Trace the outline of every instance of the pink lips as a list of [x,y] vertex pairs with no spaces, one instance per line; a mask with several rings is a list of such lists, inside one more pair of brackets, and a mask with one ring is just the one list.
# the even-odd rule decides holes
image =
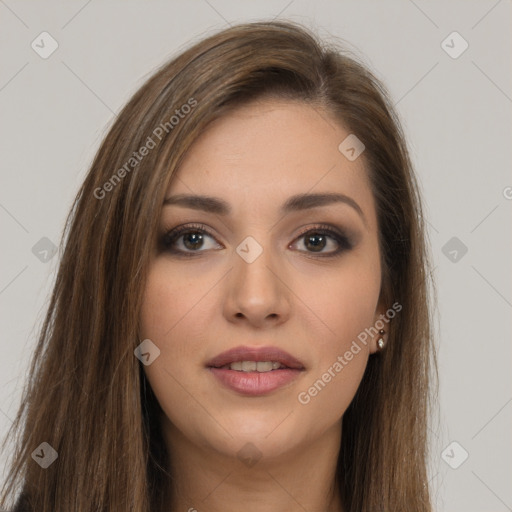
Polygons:
[[[245,395],[256,396],[269,393],[289,383],[299,376],[305,368],[301,362],[286,352],[275,347],[248,347],[240,346],[222,353],[206,363],[207,367],[220,382],[230,389]],[[247,372],[221,368],[231,363],[240,361],[273,361],[278,362],[285,367],[265,372],[252,371]]]
[[304,369],[302,363],[286,352],[276,347],[251,347],[239,346],[224,352],[215,357],[205,364],[209,367],[220,367],[233,362],[246,361],[254,361],[258,362],[265,361],[276,361],[289,368],[296,369]]

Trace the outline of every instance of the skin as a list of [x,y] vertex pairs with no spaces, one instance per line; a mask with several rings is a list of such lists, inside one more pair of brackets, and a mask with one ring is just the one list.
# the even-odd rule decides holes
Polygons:
[[[267,99],[247,104],[214,121],[192,147],[165,195],[196,194],[220,197],[232,206],[232,215],[222,216],[176,205],[162,207],[161,236],[173,228],[190,223],[203,223],[210,233],[203,235],[203,246],[183,235],[174,241],[173,249],[195,254],[188,258],[156,245],[142,304],[140,340],[150,338],[162,351],[152,364],[144,367],[149,382],[163,410],[162,424],[176,485],[171,504],[177,510],[235,511],[241,504],[247,512],[290,511],[342,511],[341,499],[335,486],[335,471],[341,437],[341,420],[360,383],[370,354],[376,351],[376,338],[371,337],[352,360],[307,404],[299,403],[297,394],[308,390],[350,347],[364,329],[374,325],[387,308],[380,303],[381,273],[376,213],[363,156],[350,162],[337,148],[350,133],[324,111],[301,102]],[[219,353],[239,345],[260,346],[279,346],[301,361],[306,369],[293,382],[264,396],[247,397],[224,387],[204,365]],[[293,194],[335,192],[349,196],[361,207],[364,219],[347,203],[335,203],[282,215],[278,208]],[[340,245],[330,237],[318,254],[307,243],[308,236],[298,236],[309,226],[313,232],[322,223],[348,233],[355,245],[338,256],[324,257]],[[248,236],[252,236],[264,250],[252,264],[241,258],[235,248]],[[248,443],[255,445],[261,458],[249,467],[236,454]]]

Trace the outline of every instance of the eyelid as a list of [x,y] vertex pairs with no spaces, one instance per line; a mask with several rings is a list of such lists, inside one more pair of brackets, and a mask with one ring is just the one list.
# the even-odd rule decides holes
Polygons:
[[[355,244],[353,237],[344,230],[330,224],[318,223],[317,224],[304,226],[294,237],[292,242],[288,246],[294,245],[308,233],[324,234],[334,240],[339,247],[334,251],[317,253],[308,251],[297,251],[315,257],[333,257],[353,248]],[[222,245],[217,239],[218,237],[212,233],[213,229],[201,223],[189,223],[167,229],[164,229],[160,239],[164,251],[169,251],[176,255],[194,256],[208,251],[201,250],[193,251],[172,250],[167,247],[167,238],[171,237],[174,242],[184,234],[191,232],[197,231],[215,240],[216,243]]]
[[352,244],[352,238],[346,230],[337,227],[330,224],[319,223],[312,225],[314,226],[309,225],[301,229],[295,237],[295,240],[301,237],[310,232],[327,232],[328,234],[332,234],[344,239]]
[[[211,233],[212,229],[208,226],[201,223],[188,223],[183,225],[177,226],[173,228],[164,228],[163,233],[160,238],[162,244],[165,245],[169,237],[172,237],[174,239],[178,239],[182,235],[186,233],[191,232],[197,231],[207,235],[215,240],[217,244],[221,243],[217,241],[217,236]],[[179,254],[184,254],[184,251],[173,251]],[[192,254],[190,252],[185,254]],[[203,251],[196,251],[199,252],[205,252]]]
[[313,226],[309,225],[300,230],[298,234],[294,236],[294,241],[289,245],[293,245],[309,233],[325,235],[334,240],[338,246],[336,250],[328,252],[324,252],[298,251],[312,257],[323,258],[340,256],[345,252],[354,248],[355,244],[353,237],[344,230],[332,225],[320,223]]

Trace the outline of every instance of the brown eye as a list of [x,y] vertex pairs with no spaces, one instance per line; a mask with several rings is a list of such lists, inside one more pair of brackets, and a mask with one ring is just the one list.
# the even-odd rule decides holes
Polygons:
[[183,244],[187,249],[194,250],[201,248],[204,242],[203,235],[202,233],[194,232],[188,232],[182,235]]
[[328,244],[328,236],[323,234],[313,233],[305,236],[304,244],[307,248],[312,250],[314,252],[321,252]]
[[161,242],[162,249],[172,253],[190,255],[194,253],[199,253],[209,249],[215,248],[216,243],[208,245],[207,241],[210,239],[215,241],[214,237],[208,233],[203,225],[186,225],[174,229],[168,232],[162,237]]
[[[162,237],[160,242],[162,250],[169,252],[176,255],[193,256],[200,254],[208,250],[222,248],[222,247],[208,231],[205,225],[187,225],[178,227],[169,231]],[[317,226],[319,227],[310,228],[297,237],[295,242],[288,247],[296,245],[301,239],[303,248],[298,251],[316,255],[319,257],[332,257],[337,256],[346,251],[352,249],[353,245],[348,237],[342,233],[327,226]]]
[[315,253],[322,257],[334,256],[338,255],[347,250],[350,250],[353,246],[348,237],[343,234],[328,227],[320,227],[316,228],[311,228],[301,234],[297,239],[298,240],[303,239],[302,245],[307,249],[301,252]]

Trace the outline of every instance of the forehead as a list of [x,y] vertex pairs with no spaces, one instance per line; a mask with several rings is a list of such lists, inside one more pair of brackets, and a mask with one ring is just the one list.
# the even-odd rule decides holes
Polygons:
[[250,103],[235,109],[212,122],[192,145],[175,177],[170,184],[166,196],[178,194],[198,194],[221,197],[231,204],[234,210],[249,208],[255,213],[281,206],[289,196],[298,194],[327,192],[344,194],[353,198],[371,219],[373,212],[373,199],[363,157],[349,161],[338,149],[339,145],[351,133],[328,113],[318,107],[301,102],[285,100],[264,100]]

